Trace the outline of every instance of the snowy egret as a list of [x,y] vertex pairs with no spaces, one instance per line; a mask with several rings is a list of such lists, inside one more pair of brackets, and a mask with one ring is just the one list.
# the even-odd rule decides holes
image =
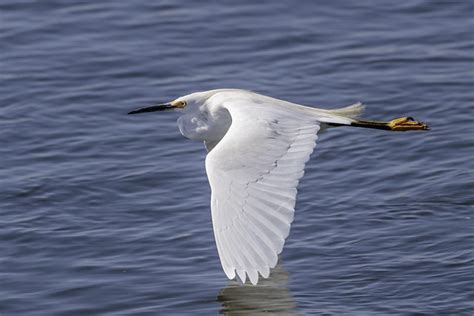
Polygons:
[[259,277],[268,278],[271,268],[275,267],[294,217],[294,210],[298,183],[304,172],[305,165],[316,144],[318,131],[337,126],[351,126],[396,131],[427,130],[427,124],[405,117],[386,122],[357,119],[364,107],[361,102],[344,108],[329,110],[309,107],[238,89],[219,89],[189,94],[168,103],[142,108],[129,112],[130,114],[177,109],[181,109],[183,113],[177,121],[181,134],[189,139],[203,141],[208,152],[205,165],[212,193],[211,208],[214,235],[223,270],[229,279],[234,279],[237,275],[244,284],[247,276],[253,285],[257,284]]

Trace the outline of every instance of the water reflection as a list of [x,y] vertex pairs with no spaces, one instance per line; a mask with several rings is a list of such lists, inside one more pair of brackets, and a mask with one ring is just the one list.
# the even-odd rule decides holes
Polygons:
[[257,286],[246,284],[244,286],[240,285],[238,281],[233,280],[224,288],[220,292],[217,298],[222,304],[222,308],[219,314],[230,315],[257,315],[261,314],[288,315],[296,315],[296,308],[293,297],[287,287],[288,279],[288,273],[284,269],[281,262],[272,271],[271,276],[267,279],[260,280]]

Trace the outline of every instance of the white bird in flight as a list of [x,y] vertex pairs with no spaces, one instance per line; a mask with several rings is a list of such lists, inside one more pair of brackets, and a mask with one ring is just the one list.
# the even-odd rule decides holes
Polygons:
[[244,90],[234,89],[217,89],[186,95],[168,103],[142,108],[129,112],[130,114],[177,109],[182,111],[178,124],[181,134],[189,139],[203,141],[208,152],[205,163],[206,170],[212,193],[211,200],[211,209],[214,235],[222,267],[229,280],[237,275],[244,284],[247,276],[253,285],[257,284],[260,276],[268,279],[271,269],[275,267],[293,222],[298,183],[304,173],[305,165],[314,149],[319,132],[329,127],[350,126],[371,128],[394,131],[427,130],[427,125],[407,117],[384,122],[357,119],[364,107],[361,103],[338,109],[327,110],[300,105]]

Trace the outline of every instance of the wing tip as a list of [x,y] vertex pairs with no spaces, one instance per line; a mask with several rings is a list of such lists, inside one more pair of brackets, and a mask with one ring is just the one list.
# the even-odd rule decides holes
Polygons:
[[254,269],[246,270],[242,269],[238,270],[233,268],[229,270],[230,269],[224,270],[229,280],[233,280],[236,279],[240,281],[241,285],[246,285],[247,280],[254,286],[258,285],[261,280],[269,278],[271,273],[271,269],[275,268],[276,265],[271,264],[268,266],[263,267],[260,269]]

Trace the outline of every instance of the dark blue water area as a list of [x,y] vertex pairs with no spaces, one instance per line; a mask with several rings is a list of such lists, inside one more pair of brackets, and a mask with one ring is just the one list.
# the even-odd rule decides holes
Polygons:
[[[474,36],[474,2],[470,1],[291,1],[178,1],[24,1],[2,0],[0,4],[0,315],[237,315],[270,313],[285,315],[472,315],[474,311]],[[338,128],[322,133],[300,185],[294,222],[279,263],[271,277],[255,287],[227,280],[221,268],[214,241],[210,213],[210,190],[204,168],[205,150],[202,144],[182,138],[176,126],[177,113],[158,113],[127,117],[127,111],[197,91],[226,87],[248,89],[305,105],[333,108],[361,101],[368,105],[364,117],[381,120],[410,115],[431,125],[430,132],[397,133],[353,128]]]

